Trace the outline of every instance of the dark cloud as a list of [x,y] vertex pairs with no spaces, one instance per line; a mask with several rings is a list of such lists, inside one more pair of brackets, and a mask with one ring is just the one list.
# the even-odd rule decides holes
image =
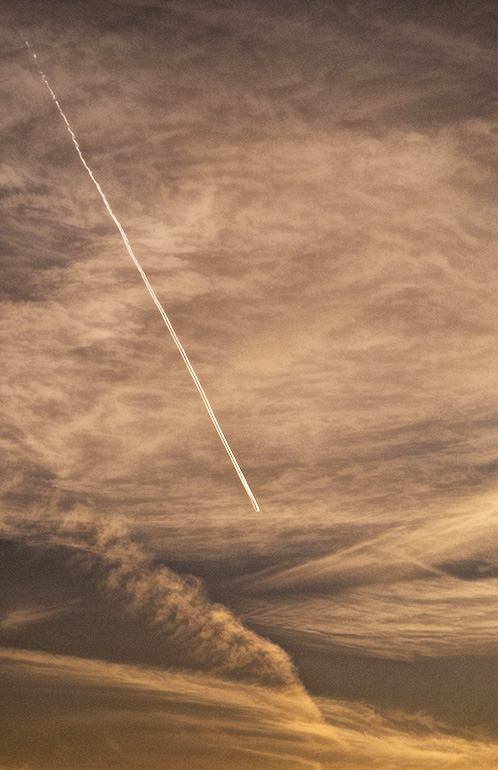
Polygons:
[[[15,632],[18,645],[44,650],[146,663],[152,660],[177,666],[210,671],[235,680],[252,681],[268,686],[295,690],[304,702],[306,698],[291,660],[281,649],[249,630],[223,605],[210,602],[202,580],[192,575],[181,576],[167,567],[150,563],[143,549],[129,538],[126,528],[112,521],[94,521],[82,517],[75,531],[69,523],[56,537],[76,541],[76,549],[60,546],[47,549],[20,547],[7,541],[4,546],[6,559],[4,569],[7,586],[10,578],[13,584],[4,597],[5,605],[0,631],[12,643],[11,635]],[[75,606],[74,613],[64,621],[55,616]],[[61,592],[57,584],[68,571],[70,580]],[[150,639],[150,645],[143,637],[146,628]],[[19,560],[25,569],[19,574]],[[47,606],[47,594],[51,599],[51,606]]]

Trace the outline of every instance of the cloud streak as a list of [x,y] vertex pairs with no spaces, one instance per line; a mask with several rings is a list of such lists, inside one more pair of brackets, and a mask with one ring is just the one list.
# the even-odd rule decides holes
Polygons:
[[244,595],[238,603],[239,609],[249,622],[260,628],[279,630],[318,646],[341,648],[389,658],[412,659],[421,656],[493,655],[496,651],[496,582],[498,567],[492,543],[495,531],[496,502],[494,495],[485,495],[465,505],[454,505],[452,510],[441,511],[437,518],[420,517],[414,522],[398,525],[377,537],[285,569],[264,571],[236,579],[233,584]]
[[403,660],[418,660],[422,657],[494,656],[497,652],[496,592],[498,583],[496,579],[469,582],[447,577],[439,580],[422,579],[347,589],[335,594],[320,593],[289,598],[249,600],[239,608],[248,623],[264,633],[284,633],[281,637],[329,650],[340,649],[383,658]]
[[25,606],[5,613],[3,617],[0,621],[0,630],[8,632],[15,631],[21,627],[46,620],[66,611],[67,607],[50,608],[35,606]]
[[[0,667],[9,692],[16,687],[37,707],[31,742],[19,742],[27,715],[21,712],[16,697],[3,704],[9,731],[2,753],[8,767],[23,761],[36,770],[64,762],[68,770],[81,767],[90,750],[93,761],[110,764],[126,760],[128,766],[137,767],[145,749],[151,768],[163,766],[165,750],[171,767],[179,770],[195,764],[205,770],[234,767],[280,770],[295,767],[328,770],[339,765],[345,768],[375,768],[382,764],[387,770],[416,768],[464,770],[473,758],[485,770],[493,768],[498,756],[496,747],[477,734],[466,738],[456,736],[444,725],[422,715],[411,717],[402,713],[378,713],[363,704],[320,699],[319,704],[326,721],[315,721],[301,712],[301,703],[287,693],[272,691],[253,685],[238,685],[201,674],[193,675],[3,648],[0,652]],[[74,692],[85,693],[85,700],[70,698]]]

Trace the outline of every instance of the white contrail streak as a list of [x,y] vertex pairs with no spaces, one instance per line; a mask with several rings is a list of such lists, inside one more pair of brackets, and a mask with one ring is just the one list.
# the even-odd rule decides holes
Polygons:
[[113,211],[102,188],[87,163],[81,151],[79,144],[67,118],[60,105],[40,65],[36,54],[32,49],[29,41],[24,42],[32,55],[39,73],[51,96],[64,122],[81,161],[98,191],[109,214],[118,229],[128,253],[140,274],[150,295],[161,315],[180,353],[200,395],[211,420],[245,490],[255,510],[260,510],[257,502],[221,428],[203,388],[185,351],[167,315],[150,284],[146,274],[135,256],[124,229]]

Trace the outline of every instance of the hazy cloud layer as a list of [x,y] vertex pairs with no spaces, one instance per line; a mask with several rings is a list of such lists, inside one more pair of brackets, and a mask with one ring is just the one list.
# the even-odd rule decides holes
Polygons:
[[[445,500],[457,486],[464,495],[493,480],[495,407],[493,398],[496,304],[494,195],[496,136],[484,85],[494,65],[494,50],[472,35],[470,17],[461,32],[371,13],[356,16],[342,8],[319,25],[303,14],[281,20],[278,9],[243,13],[231,7],[191,11],[169,3],[156,12],[154,34],[147,13],[123,37],[112,31],[112,14],[95,35],[73,26],[53,49],[54,31],[33,32],[33,42],[90,160],[189,350],[244,468],[265,507],[265,518],[236,529],[238,549],[271,544],[275,531],[298,525],[304,513],[313,528],[341,524],[360,511],[362,523],[398,520]],[[167,519],[205,557],[207,545],[194,524],[201,499],[214,551],[234,508],[245,512],[245,503],[185,373],[71,145],[70,140],[24,49],[13,36],[6,66],[12,108],[6,116],[5,237],[10,298],[5,314],[9,454],[26,491],[42,473],[35,492],[54,486],[80,498],[101,495],[110,506],[133,505],[133,511],[162,524],[164,489],[179,515]],[[363,40],[357,29],[376,31],[375,43]]]
[[[496,303],[497,62],[495,3],[355,2],[169,2],[65,3],[25,0],[1,11],[0,232],[0,335],[2,344],[0,534],[20,548],[34,545],[25,573],[0,567],[3,582],[0,627],[5,646],[30,646],[90,658],[106,648],[110,659],[136,661],[137,621],[146,616],[148,661],[158,664],[159,636],[182,649],[186,664],[233,678],[294,687],[306,701],[286,651],[253,633],[245,624],[299,651],[308,681],[317,649],[333,657],[343,650],[385,663],[454,657],[446,675],[451,681],[462,653],[472,661],[496,655],[497,503]],[[29,38],[91,164],[176,328],[263,510],[253,514],[179,357],[85,171],[23,42]],[[493,747],[461,737],[407,738],[405,727],[382,728],[371,716],[374,736],[356,727],[345,737],[341,767],[468,767],[473,746],[473,764],[496,765]],[[314,746],[297,757],[270,746],[266,732],[259,742],[261,767],[324,766],[335,760]],[[71,522],[82,508],[94,510],[103,523],[97,539],[76,541]],[[133,628],[117,653],[109,640],[120,610]],[[459,694],[463,702],[487,703],[483,688]],[[376,689],[356,677],[354,700]],[[123,533],[104,534],[117,515],[125,521]],[[88,635],[78,648],[75,632],[84,616]],[[107,642],[95,629],[108,608]],[[372,712],[351,706],[354,725]],[[33,760],[15,752],[9,769]],[[350,707],[330,706],[338,723]],[[244,767],[258,740],[236,759]],[[78,584],[82,558],[90,576]],[[338,698],[333,681],[325,677],[331,699]]]
[[389,658],[410,659],[426,656],[495,655],[498,647],[496,605],[497,580],[465,583],[453,578],[442,580],[418,580],[387,585],[344,590],[334,597],[325,593],[270,601],[260,600],[249,601],[244,613],[247,620],[260,627],[294,632],[298,638],[320,646],[334,646]]
[[[128,768],[142,767],[145,752],[149,767],[163,767],[167,755],[169,767],[232,768],[274,768],[307,767],[319,770],[340,766],[346,768],[455,768],[464,770],[472,761],[484,769],[496,766],[497,748],[476,734],[463,739],[429,717],[376,713],[365,705],[320,699],[325,721],[313,721],[302,715],[299,701],[287,695],[248,685],[236,685],[203,675],[189,676],[184,674],[3,648],[0,652],[0,664],[7,691],[3,706],[5,718],[4,764],[10,768],[25,762],[26,768],[83,768],[89,761],[103,767],[118,767],[124,760]],[[27,717],[20,707],[25,698],[36,715],[28,742],[23,740]]]
[[247,618],[258,625],[302,634],[308,632],[313,643],[337,645],[378,655],[396,658],[445,655],[492,654],[497,652],[497,627],[496,580],[498,572],[495,549],[495,496],[475,497],[473,511],[456,507],[452,511],[441,512],[437,518],[420,518],[411,524],[398,525],[381,535],[335,552],[284,570],[258,573],[234,580],[234,586],[247,595],[261,595],[258,599],[240,599],[239,603]]

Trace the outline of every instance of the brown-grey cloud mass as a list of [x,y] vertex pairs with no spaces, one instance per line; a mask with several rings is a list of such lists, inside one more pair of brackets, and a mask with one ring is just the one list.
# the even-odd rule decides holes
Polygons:
[[[0,523],[0,645],[10,684],[5,707],[6,749],[0,749],[0,768],[120,768],[126,755],[130,767],[158,767],[168,750],[170,767],[450,768],[496,767],[496,697],[490,685],[497,673],[497,336],[496,191],[498,155],[496,5],[492,0],[441,2],[377,0],[248,1],[120,0],[106,3],[23,0],[0,9],[0,210],[0,333],[2,345]],[[184,345],[262,509],[252,513],[178,356],[73,148],[69,136],[25,49],[29,38],[95,173]]]
[[89,526],[88,546],[110,565],[105,581],[108,590],[121,592],[128,598],[127,611],[141,615],[148,614],[152,625],[159,629],[176,649],[181,648],[184,665],[195,663],[212,672],[232,678],[258,682],[270,686],[293,689],[305,701],[293,664],[283,650],[244,627],[223,605],[210,603],[201,579],[191,575],[181,576],[164,566],[160,567],[151,565],[141,548],[129,538],[127,530],[115,522],[104,526],[98,523]]

